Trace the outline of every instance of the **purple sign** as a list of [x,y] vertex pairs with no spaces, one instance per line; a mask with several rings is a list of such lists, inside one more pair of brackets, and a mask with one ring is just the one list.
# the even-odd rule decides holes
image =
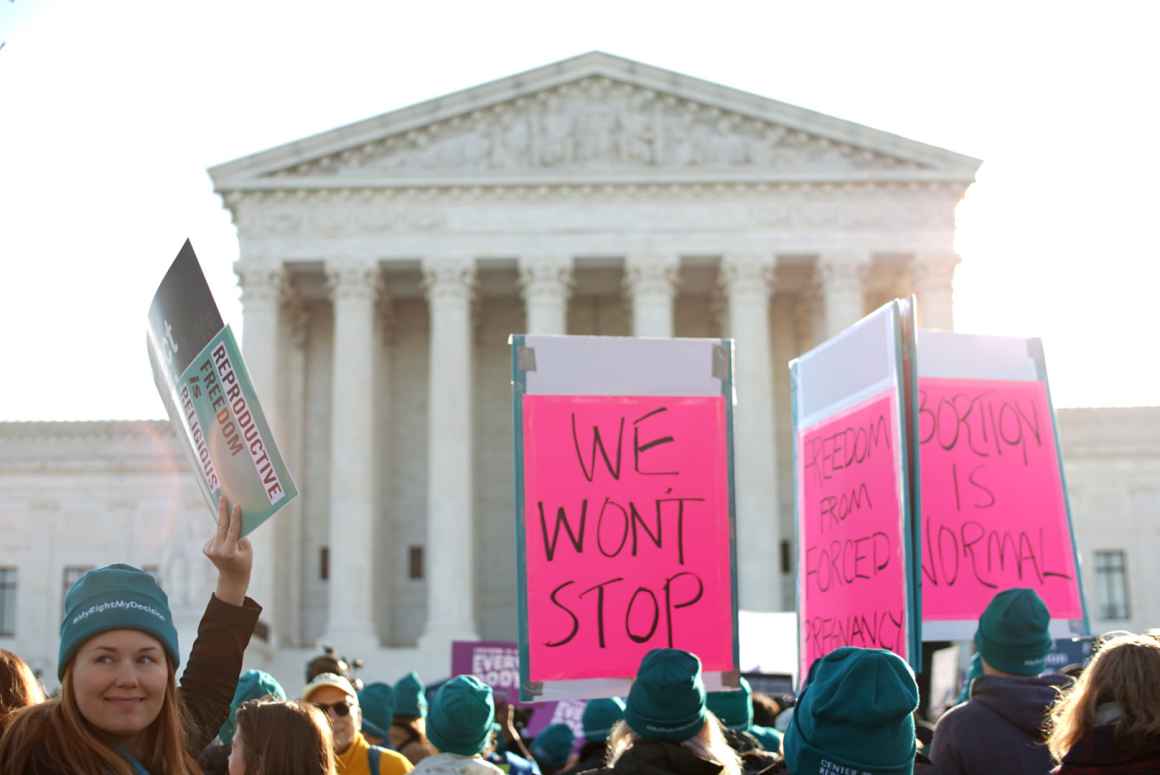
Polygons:
[[453,641],[452,646],[451,675],[471,674],[492,687],[497,700],[533,709],[532,716],[524,732],[528,737],[534,737],[552,723],[564,723],[572,727],[579,743],[582,737],[581,714],[586,703],[581,700],[552,701],[528,703],[519,702],[519,651],[516,642],[494,641]]

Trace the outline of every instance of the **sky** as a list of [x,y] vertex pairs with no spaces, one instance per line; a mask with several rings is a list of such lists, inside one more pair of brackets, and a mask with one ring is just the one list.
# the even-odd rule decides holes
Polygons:
[[226,321],[242,323],[233,263],[239,254],[236,234],[205,170],[213,165],[364,118],[595,49],[710,80],[980,158],[985,162],[957,212],[956,325],[962,332],[1043,336],[1057,406],[1160,405],[1158,209],[1160,116],[1156,82],[1160,61],[1153,35],[1160,13],[1152,3],[748,2],[426,2],[70,2],[0,1],[0,421],[163,418],[145,353],[145,314],[154,290],[185,237],[193,239]]

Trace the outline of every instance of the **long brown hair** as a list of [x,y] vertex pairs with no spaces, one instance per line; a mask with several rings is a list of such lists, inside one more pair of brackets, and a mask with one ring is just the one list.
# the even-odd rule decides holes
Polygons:
[[[107,745],[83,716],[76,702],[71,664],[66,667],[59,698],[25,708],[11,715],[0,742],[0,773],[33,772],[38,764],[75,775],[133,775],[131,767],[123,757]],[[201,771],[196,762],[185,750],[186,728],[176,688],[173,668],[171,664],[165,694],[159,715],[145,731],[143,766],[155,775],[200,775]]]
[[254,700],[243,703],[238,709],[236,719],[247,775],[335,775],[337,771],[330,725],[319,709],[308,703],[297,701]]
[[[722,775],[742,775],[742,766],[738,755],[729,745],[724,735],[720,721],[710,712],[706,712],[706,720],[702,727],[695,735],[680,743],[669,743],[685,747],[701,760],[720,765],[722,769]],[[614,768],[619,759],[641,739],[622,719],[613,725],[607,745],[606,767]]]
[[17,655],[9,651],[0,649],[0,735],[5,727],[5,719],[10,713],[25,707],[45,702],[45,695],[38,681],[29,666]]
[[1151,637],[1127,635],[1115,638],[1102,645],[1074,685],[1063,692],[1050,712],[1048,746],[1055,759],[1061,760],[1079,740],[1097,726],[1097,711],[1100,706],[1115,703],[1119,716],[1114,720],[1116,740],[1126,745],[1139,740],[1160,738],[1160,642]]

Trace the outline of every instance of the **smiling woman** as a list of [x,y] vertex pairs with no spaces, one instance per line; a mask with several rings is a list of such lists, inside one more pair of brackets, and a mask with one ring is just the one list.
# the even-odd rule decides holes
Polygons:
[[201,772],[192,756],[201,750],[227,717],[245,649],[261,609],[245,596],[251,571],[252,551],[248,541],[240,538],[242,516],[239,509],[221,501],[217,533],[204,550],[219,572],[218,583],[201,623],[179,690],[175,677],[181,654],[166,595],[148,573],[124,564],[111,565],[88,572],[74,583],[66,595],[59,656],[60,698],[25,709],[12,716],[0,742],[0,772],[33,775],[193,775]]

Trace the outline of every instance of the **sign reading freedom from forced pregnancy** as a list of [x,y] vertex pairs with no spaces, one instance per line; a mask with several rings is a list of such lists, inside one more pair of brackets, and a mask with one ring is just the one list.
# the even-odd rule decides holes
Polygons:
[[527,395],[522,397],[524,486],[523,543],[525,552],[529,679],[534,682],[594,678],[631,678],[649,649],[673,646],[698,653],[707,672],[734,670],[734,607],[726,403],[723,395],[690,397]]
[[148,348],[155,381],[178,437],[187,451],[201,491],[216,518],[218,496],[224,494],[232,504],[241,506],[245,536],[297,496],[296,487],[274,440],[231,329],[223,323],[191,245],[187,240],[162,282],[150,306],[148,322]]
[[1053,619],[1085,620],[1051,409],[1045,382],[921,377],[919,382],[918,413],[923,519],[922,558],[924,620],[931,621],[975,621],[996,593],[1012,587],[1032,587],[1042,596]]
[[813,661],[844,645],[886,649],[908,659],[909,641],[905,538],[900,485],[897,392],[892,389],[811,427],[800,435],[799,462],[800,524],[800,567],[804,575],[801,583],[800,672],[803,681]]

